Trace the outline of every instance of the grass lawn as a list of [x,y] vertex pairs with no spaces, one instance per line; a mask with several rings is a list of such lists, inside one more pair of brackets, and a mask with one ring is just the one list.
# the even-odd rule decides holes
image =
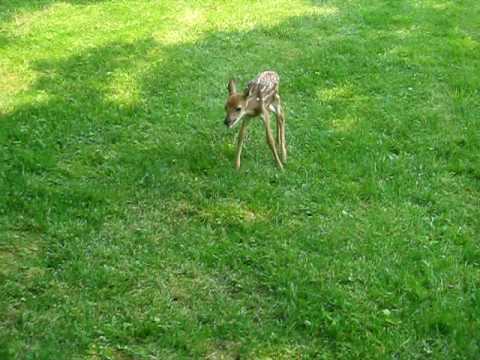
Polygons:
[[[0,5],[0,359],[168,359],[189,358],[232,359],[479,359],[480,345],[480,1],[476,0],[264,0],[260,1],[76,0],[1,0]],[[250,126],[240,172],[233,169],[236,131],[228,131],[223,124],[226,83],[232,76],[244,84],[264,69],[274,69],[281,75],[281,92],[286,111],[289,160],[283,173],[276,169],[259,120]]]

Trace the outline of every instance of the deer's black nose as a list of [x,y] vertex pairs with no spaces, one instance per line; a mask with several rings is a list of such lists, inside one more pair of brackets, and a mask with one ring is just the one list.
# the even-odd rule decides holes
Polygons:
[[227,126],[229,126],[229,120],[227,116],[224,121],[224,124]]

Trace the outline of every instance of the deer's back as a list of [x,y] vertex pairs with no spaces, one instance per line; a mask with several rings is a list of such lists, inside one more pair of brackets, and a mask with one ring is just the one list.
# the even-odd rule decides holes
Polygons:
[[279,76],[276,72],[272,71],[264,71],[258,75],[255,79],[251,80],[248,84],[248,92],[249,96],[254,97],[258,97],[263,96],[263,98],[267,100],[274,97],[278,93],[279,80]]

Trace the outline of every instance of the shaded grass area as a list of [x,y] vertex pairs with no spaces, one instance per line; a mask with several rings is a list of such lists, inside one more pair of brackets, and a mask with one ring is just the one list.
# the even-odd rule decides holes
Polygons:
[[[9,75],[0,102],[0,257],[1,355],[8,358],[170,358],[193,357],[228,358],[474,358],[479,350],[479,180],[479,5],[472,1],[372,1],[368,3],[341,0],[314,2],[243,2],[234,5],[221,2],[119,2],[8,2],[2,5],[2,74]],[[234,134],[226,131],[222,123],[226,80],[234,75],[244,83],[260,71],[271,67],[281,73],[281,90],[286,106],[290,160],[283,174],[274,168],[260,125],[252,126],[240,173],[233,169]],[[251,6],[263,16],[247,17]]]

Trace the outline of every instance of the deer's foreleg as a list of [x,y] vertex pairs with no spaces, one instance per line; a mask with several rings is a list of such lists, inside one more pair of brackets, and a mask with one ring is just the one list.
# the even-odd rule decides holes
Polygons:
[[236,156],[235,165],[236,169],[240,169],[241,159],[241,155],[243,147],[244,139],[245,139],[246,131],[249,120],[248,118],[245,118],[242,122],[238,137],[237,143]]

